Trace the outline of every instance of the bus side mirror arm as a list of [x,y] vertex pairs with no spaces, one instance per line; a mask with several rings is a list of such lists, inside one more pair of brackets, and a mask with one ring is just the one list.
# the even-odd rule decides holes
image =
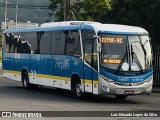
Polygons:
[[96,40],[97,46],[97,50],[96,48],[97,53],[101,53],[101,38],[99,36],[95,35],[93,35],[94,40]]

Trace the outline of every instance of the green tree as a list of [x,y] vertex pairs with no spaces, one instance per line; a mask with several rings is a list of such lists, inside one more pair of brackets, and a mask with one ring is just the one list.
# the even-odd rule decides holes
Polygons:
[[[103,18],[111,8],[110,3],[111,0],[68,0],[68,9],[67,14],[69,14],[68,20],[85,20],[102,21],[103,23]],[[50,10],[51,8],[53,12],[49,15],[52,16],[53,16],[55,21],[60,21],[64,20],[64,0],[49,0],[50,2]]]
[[63,11],[64,1],[62,0],[49,0],[50,4],[50,9],[54,12],[50,13],[50,17],[54,17],[52,18],[56,21],[64,19],[63,18]]
[[[64,0],[49,0],[50,2],[50,9],[54,12],[50,13],[50,17],[53,17],[54,21],[63,21],[64,19],[64,7],[65,9],[64,4]],[[67,20],[77,20],[79,18],[79,14],[81,7],[81,0],[67,0],[67,4],[66,8],[67,6],[66,12],[67,10]]]
[[83,16],[81,16],[83,20],[90,20],[94,21],[105,22],[105,19],[104,18],[108,13],[111,9],[111,5],[110,4],[111,0],[84,0],[82,3],[84,12],[85,13],[81,15]]
[[107,14],[106,15],[105,19],[107,22],[119,24],[124,24],[138,26],[145,28],[150,33],[153,42],[157,42],[159,43],[158,39],[160,39],[160,29],[159,31],[160,24],[159,19],[160,21],[160,1],[158,0],[112,0],[111,2],[112,10]]
[[[144,28],[149,32],[152,39],[152,42],[160,44],[159,38],[160,40],[160,1],[158,0],[67,0],[74,3],[77,3],[70,5],[69,9],[73,9],[72,10],[77,21],[78,20],[85,20],[98,21],[104,23],[124,24],[128,25],[139,26]],[[64,0],[50,0],[50,4],[51,3],[50,7],[53,11],[52,15],[56,18],[57,21],[62,21],[63,19],[64,7],[63,9],[64,4]],[[70,19],[68,20],[72,20],[74,19]],[[67,13],[70,14],[70,12]]]

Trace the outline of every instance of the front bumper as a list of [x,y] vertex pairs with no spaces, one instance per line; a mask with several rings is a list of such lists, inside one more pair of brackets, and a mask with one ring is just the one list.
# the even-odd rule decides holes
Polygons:
[[111,83],[104,80],[103,78],[99,77],[99,94],[104,95],[110,95],[125,94],[130,95],[145,94],[150,94],[152,90],[153,78],[152,76],[152,79],[150,81],[139,83]]

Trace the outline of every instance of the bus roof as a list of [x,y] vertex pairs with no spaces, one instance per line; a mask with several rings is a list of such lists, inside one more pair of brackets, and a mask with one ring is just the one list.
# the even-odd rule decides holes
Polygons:
[[45,23],[40,26],[41,27],[26,29],[9,29],[4,31],[4,33],[8,33],[23,32],[28,32],[45,31],[62,30],[66,30],[83,29],[88,29],[96,31],[96,33],[100,33],[115,34],[132,34],[130,35],[136,34],[134,35],[141,34],[148,34],[148,33],[145,29],[138,27],[125,25],[111,24],[103,24],[98,22],[86,21],[67,21],[65,22],[59,22]]
[[146,30],[140,27],[132,26],[125,25],[111,24],[93,24],[94,25],[92,25],[94,29],[95,27],[96,32],[100,33],[115,34],[149,34]]
[[40,26],[43,27],[55,27],[58,26],[56,27],[66,26],[77,25],[90,24],[102,24],[102,23],[90,21],[65,21],[61,22],[55,22],[45,23]]

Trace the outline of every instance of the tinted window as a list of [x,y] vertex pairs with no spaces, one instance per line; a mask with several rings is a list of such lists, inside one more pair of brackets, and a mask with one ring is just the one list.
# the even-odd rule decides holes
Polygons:
[[93,35],[95,35],[95,32],[90,30],[82,30],[82,38],[84,45],[83,47],[84,51],[84,57],[85,61],[89,63],[90,65],[96,69],[97,69],[97,64],[98,66],[97,62],[97,58],[96,47],[96,42],[94,38],[93,39]]
[[30,41],[32,40],[28,41],[27,37],[27,33],[18,33],[17,36],[18,34],[19,38],[16,43],[17,45],[16,44],[17,49],[17,53],[31,53],[31,46]]
[[80,56],[81,54],[80,40],[79,31],[77,30],[72,30],[64,32],[66,33],[66,54],[69,55]]
[[124,66],[127,66],[128,64],[127,47],[127,36],[121,35],[112,35],[104,34],[100,34],[102,45],[101,48],[102,48],[101,57],[101,66],[116,70],[118,70],[120,65],[124,63]]
[[34,33],[27,33],[27,39],[26,39],[30,45],[31,47],[31,53],[35,54],[36,53],[37,45],[37,37],[36,32],[32,32]]
[[66,54],[65,53],[65,33],[62,31],[53,31],[52,33],[51,48],[51,54],[60,55]]
[[6,51],[10,53],[24,53],[41,54],[39,53],[44,54],[50,54],[50,49],[51,51],[50,45],[51,47],[51,42],[50,42],[52,37],[51,34],[51,32],[46,32],[40,31],[42,32],[34,32],[24,33],[26,32],[18,33],[12,33],[4,34],[3,41],[3,46]]
[[9,35],[5,33],[3,36],[2,41],[3,39],[2,44],[2,45],[6,52],[9,52]]
[[84,45],[83,47],[84,51],[84,57],[86,61],[90,64],[91,64],[92,55],[93,51],[93,39],[94,41],[93,35],[96,33],[94,31],[88,30],[82,30],[82,38]]
[[40,44],[40,54],[50,54],[51,38],[51,32],[44,32],[43,36],[41,37]]
[[6,51],[10,53],[16,53],[17,51],[17,44],[19,40],[19,36],[15,33],[5,33],[4,35],[3,42],[3,46]]
[[6,33],[5,33],[3,37],[3,41],[2,45],[3,43],[3,48],[4,48],[6,52],[10,52],[10,44],[13,44],[10,42],[12,42],[10,38],[10,35]]

